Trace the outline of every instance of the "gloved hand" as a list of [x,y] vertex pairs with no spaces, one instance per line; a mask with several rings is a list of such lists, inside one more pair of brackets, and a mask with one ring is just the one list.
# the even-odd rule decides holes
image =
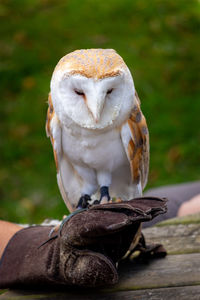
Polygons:
[[116,283],[118,279],[116,264],[125,254],[129,248],[133,240],[139,241],[141,234],[141,222],[149,221],[157,215],[166,212],[166,200],[152,197],[149,198],[145,197],[117,203],[111,203],[98,205],[94,205],[88,209],[75,214],[65,220],[60,228],[59,234],[53,236],[49,239],[49,233],[52,228],[51,226],[34,226],[23,229],[17,232],[8,243],[0,263],[0,288],[16,287],[28,285],[44,285],[53,284],[74,285],[88,287],[104,286]]

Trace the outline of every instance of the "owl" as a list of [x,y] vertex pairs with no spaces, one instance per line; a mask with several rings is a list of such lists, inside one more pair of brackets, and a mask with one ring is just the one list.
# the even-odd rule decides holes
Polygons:
[[110,200],[110,196],[128,200],[141,195],[147,181],[149,160],[149,138],[147,124],[140,107],[140,103],[130,71],[121,57],[113,49],[87,49],[85,50],[77,50],[61,58],[54,70],[51,81],[46,124],[46,131],[51,140],[57,171],[57,181],[62,196],[70,212],[72,212],[78,208],[84,208],[98,199],[98,203],[104,203]]

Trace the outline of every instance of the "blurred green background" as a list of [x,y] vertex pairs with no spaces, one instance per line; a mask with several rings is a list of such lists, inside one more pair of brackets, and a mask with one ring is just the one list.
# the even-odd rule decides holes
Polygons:
[[199,77],[199,48],[200,2],[196,0],[171,0],[165,1],[151,0],[46,0],[0,0],[0,16],[1,20],[0,33],[0,98],[0,218],[7,220],[19,222],[39,222],[48,217],[59,218],[66,213],[66,208],[61,198],[56,181],[56,171],[50,142],[46,137],[44,126],[46,115],[50,78],[57,61],[64,55],[76,49],[87,48],[114,48],[122,56],[132,72],[137,90],[142,102],[142,109],[147,119],[150,133],[151,153],[150,173],[148,187],[200,179],[200,124]]

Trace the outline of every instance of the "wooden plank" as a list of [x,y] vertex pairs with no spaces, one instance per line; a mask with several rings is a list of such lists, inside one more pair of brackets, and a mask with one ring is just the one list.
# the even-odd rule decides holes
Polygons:
[[[179,287],[196,285],[200,285],[200,253],[193,254],[170,255],[163,259],[157,259],[153,260],[146,264],[142,263],[130,262],[124,262],[120,264],[119,269],[120,278],[119,283],[110,289],[104,290],[105,293],[124,291],[147,289],[161,288],[166,287]],[[13,300],[23,299],[22,294],[17,298],[9,298]],[[6,294],[0,296],[0,299],[7,299],[2,297],[9,295],[10,291]],[[40,298],[42,299],[46,297],[46,294],[39,294]]]
[[28,300],[33,299],[38,300],[36,299],[51,300],[68,300],[66,299],[75,300],[122,300],[120,299],[127,300],[170,300],[200,300],[200,286],[188,286],[186,287],[165,288],[157,289],[151,289],[135,291],[126,291],[106,293],[98,290],[92,292],[88,290],[81,291],[57,292],[53,292],[27,291],[28,292],[22,291],[10,291],[1,296],[0,295],[0,299],[11,300]]
[[147,244],[155,243],[159,243],[163,244],[169,254],[196,253],[200,253],[200,224],[193,224],[185,225],[179,224],[181,225],[173,225],[161,227],[157,227],[147,228],[143,230]]
[[175,286],[200,285],[200,253],[192,253],[194,254],[169,255],[165,258],[161,259],[155,259],[150,261],[146,264],[137,263],[135,262],[123,262],[119,268],[120,280],[118,284],[116,285],[115,290],[128,290],[139,289],[152,288],[171,287]]

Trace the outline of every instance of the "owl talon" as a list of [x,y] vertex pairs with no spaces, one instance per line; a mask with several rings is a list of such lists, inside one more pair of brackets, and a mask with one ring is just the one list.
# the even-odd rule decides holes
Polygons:
[[102,186],[100,189],[100,195],[101,193],[100,201],[98,201],[102,204],[107,203],[110,201],[109,188],[106,186]]
[[91,204],[96,205],[100,204],[100,201],[98,200],[96,200]]
[[87,208],[89,206],[89,202],[91,199],[89,195],[85,194],[86,195],[81,196],[79,200],[78,204],[76,208],[79,209]]
[[60,225],[61,224],[57,225],[50,230],[49,234],[49,238],[51,238],[53,234],[57,233],[59,231]]
[[63,215],[62,220],[59,224],[54,226],[50,231],[49,234],[49,238],[51,238],[53,234],[57,234],[59,232],[60,226],[63,220],[65,220],[67,217],[67,215]]

